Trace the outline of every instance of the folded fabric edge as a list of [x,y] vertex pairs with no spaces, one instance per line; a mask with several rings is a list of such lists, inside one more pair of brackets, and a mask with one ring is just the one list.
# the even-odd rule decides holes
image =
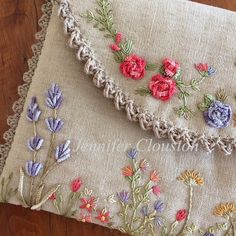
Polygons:
[[20,116],[23,110],[26,97],[35,71],[37,67],[38,60],[41,53],[46,36],[48,26],[52,12],[53,2],[52,0],[45,0],[45,3],[41,6],[42,11],[42,15],[38,22],[39,27],[40,26],[41,30],[36,33],[35,36],[37,42],[31,46],[33,55],[28,61],[28,71],[24,73],[23,78],[23,84],[18,87],[19,100],[15,101],[12,107],[14,114],[9,116],[7,119],[7,123],[10,129],[4,132],[3,137],[5,143],[0,145],[0,174],[2,173],[7,157],[14,139],[15,132],[17,127]]
[[227,155],[231,154],[236,147],[236,138],[229,137],[211,136],[210,137],[205,134],[199,134],[188,129],[177,127],[170,122],[166,121],[154,116],[150,111],[145,110],[140,106],[138,105],[112,81],[108,74],[103,68],[102,64],[98,61],[90,44],[80,31],[80,28],[77,22],[78,22],[71,9],[69,0],[58,0],[56,1],[59,5],[59,16],[63,19],[64,25],[64,32],[70,37],[69,42],[69,46],[74,49],[76,52],[77,59],[85,63],[84,69],[85,73],[93,78],[93,82],[96,87],[103,89],[103,94],[105,97],[113,100],[117,110],[125,110],[130,121],[138,122],[143,130],[152,130],[154,134],[157,138],[168,138],[175,144],[181,143],[189,146],[189,148],[193,148],[200,144],[203,149],[210,153],[217,148],[222,151]]

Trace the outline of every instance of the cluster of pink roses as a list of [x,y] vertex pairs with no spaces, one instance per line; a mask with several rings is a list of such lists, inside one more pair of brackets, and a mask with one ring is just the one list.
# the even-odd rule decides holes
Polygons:
[[167,59],[164,59],[162,63],[163,65],[163,72],[162,76],[161,74],[154,75],[149,83],[149,88],[152,93],[152,96],[163,101],[169,100],[175,93],[176,91],[176,83],[174,79],[173,78],[178,72],[180,68],[180,65],[176,62],[170,59],[166,58]]

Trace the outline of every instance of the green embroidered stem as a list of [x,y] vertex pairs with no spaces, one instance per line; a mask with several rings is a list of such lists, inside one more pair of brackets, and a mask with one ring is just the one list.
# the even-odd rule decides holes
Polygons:
[[128,206],[130,205],[126,204],[125,204],[121,201],[119,201],[121,205],[122,210],[120,214],[123,220],[123,224],[125,225],[125,230],[128,230],[129,228],[127,221],[127,214]]
[[84,17],[90,22],[94,21],[95,22],[94,26],[95,28],[99,28],[100,31],[106,31],[107,34],[104,36],[108,37],[112,37],[114,40],[117,33],[118,32],[114,29],[113,16],[112,12],[111,3],[108,1],[110,0],[98,0],[97,3],[99,7],[100,8],[96,8],[96,11],[97,15],[96,15],[91,11],[87,11],[86,14],[83,14],[80,16]]
[[135,94],[137,94],[141,96],[151,96],[152,94],[152,92],[148,89],[150,88],[144,87],[140,87],[135,90]]
[[189,201],[188,210],[188,214],[184,223],[180,231],[177,235],[181,235],[185,229],[185,228],[187,225],[190,218],[191,210],[192,212],[193,200],[193,187],[190,183],[189,188]]
[[72,208],[75,204],[75,202],[79,197],[80,199],[81,193],[73,192],[71,192],[69,196],[69,198],[66,209],[63,215],[66,217],[70,217],[73,216],[74,212],[73,210],[72,212]]
[[11,188],[10,190],[9,187],[13,177],[13,173],[11,173],[7,179],[6,183],[5,180],[5,179],[3,176],[1,181],[0,196],[0,202],[7,203],[13,192]]

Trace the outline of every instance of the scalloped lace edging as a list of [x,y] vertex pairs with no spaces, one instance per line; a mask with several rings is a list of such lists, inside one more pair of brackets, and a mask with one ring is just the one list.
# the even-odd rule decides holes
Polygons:
[[42,15],[38,22],[39,27],[40,26],[41,30],[34,35],[37,41],[36,43],[32,45],[33,56],[28,60],[28,64],[29,70],[23,74],[23,84],[19,86],[18,85],[18,89],[19,99],[14,102],[12,109],[13,109],[14,114],[9,116],[7,119],[7,124],[9,125],[9,129],[2,135],[6,143],[0,145],[0,175],[2,171],[13,141],[16,129],[21,113],[23,110],[24,105],[28,90],[30,86],[38,62],[46,35],[47,29],[52,11],[53,4],[51,0],[46,0],[42,7]]
[[69,0],[58,0],[59,6],[59,16],[64,20],[64,32],[70,36],[69,45],[70,47],[75,49],[76,53],[77,59],[85,63],[84,70],[87,75],[93,76],[93,82],[96,87],[103,89],[103,93],[106,98],[114,99],[115,107],[119,110],[125,109],[128,119],[139,123],[142,129],[147,130],[152,130],[157,138],[169,138],[174,143],[180,143],[185,144],[192,148],[200,144],[207,152],[211,152],[217,148],[222,151],[227,155],[231,154],[236,147],[236,139],[227,137],[210,137],[204,134],[199,134],[190,130],[176,127],[171,123],[156,117],[150,112],[143,109],[139,106],[111,80],[102,67],[101,63],[97,60],[89,43],[83,36],[81,32],[74,16],[70,8]]

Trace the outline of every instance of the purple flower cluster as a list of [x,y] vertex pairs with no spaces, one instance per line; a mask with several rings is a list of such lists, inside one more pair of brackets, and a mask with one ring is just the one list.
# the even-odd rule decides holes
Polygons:
[[164,211],[164,204],[161,200],[157,200],[154,204],[154,210],[155,210],[160,213]]
[[64,124],[64,123],[61,119],[57,118],[50,117],[45,120],[45,121],[48,128],[51,132],[55,133],[59,132],[62,128]]
[[55,155],[56,159],[57,162],[59,163],[64,161],[68,159],[69,157],[70,159],[70,150],[71,152],[69,145],[70,147],[70,141],[68,140],[63,144],[59,145],[56,149]]
[[26,164],[26,172],[29,176],[34,177],[35,177],[39,174],[40,170],[44,167],[43,166],[41,163],[35,162],[34,162],[31,160],[32,161],[28,161]]
[[124,191],[122,191],[118,193],[117,194],[117,195],[122,202],[124,203],[128,203],[129,199],[130,199],[130,195],[129,192],[127,192],[123,190]]
[[33,122],[37,122],[39,119],[41,112],[40,108],[39,110],[39,105],[38,105],[36,97],[32,97],[31,102],[27,110],[27,117],[29,121]]
[[32,151],[38,151],[41,147],[44,141],[41,137],[37,136],[30,138],[27,143],[28,143],[28,148]]
[[58,109],[61,105],[63,98],[62,92],[60,88],[57,84],[52,84],[51,88],[48,91],[46,101],[47,106],[52,109]]
[[138,151],[134,148],[130,149],[127,153],[128,157],[131,159],[136,159],[137,155],[138,155]]
[[230,106],[221,102],[221,101],[216,100],[218,101],[214,101],[210,106],[207,111],[204,112],[204,118],[207,124],[212,127],[217,128],[224,128],[228,126],[232,117],[232,110]]

